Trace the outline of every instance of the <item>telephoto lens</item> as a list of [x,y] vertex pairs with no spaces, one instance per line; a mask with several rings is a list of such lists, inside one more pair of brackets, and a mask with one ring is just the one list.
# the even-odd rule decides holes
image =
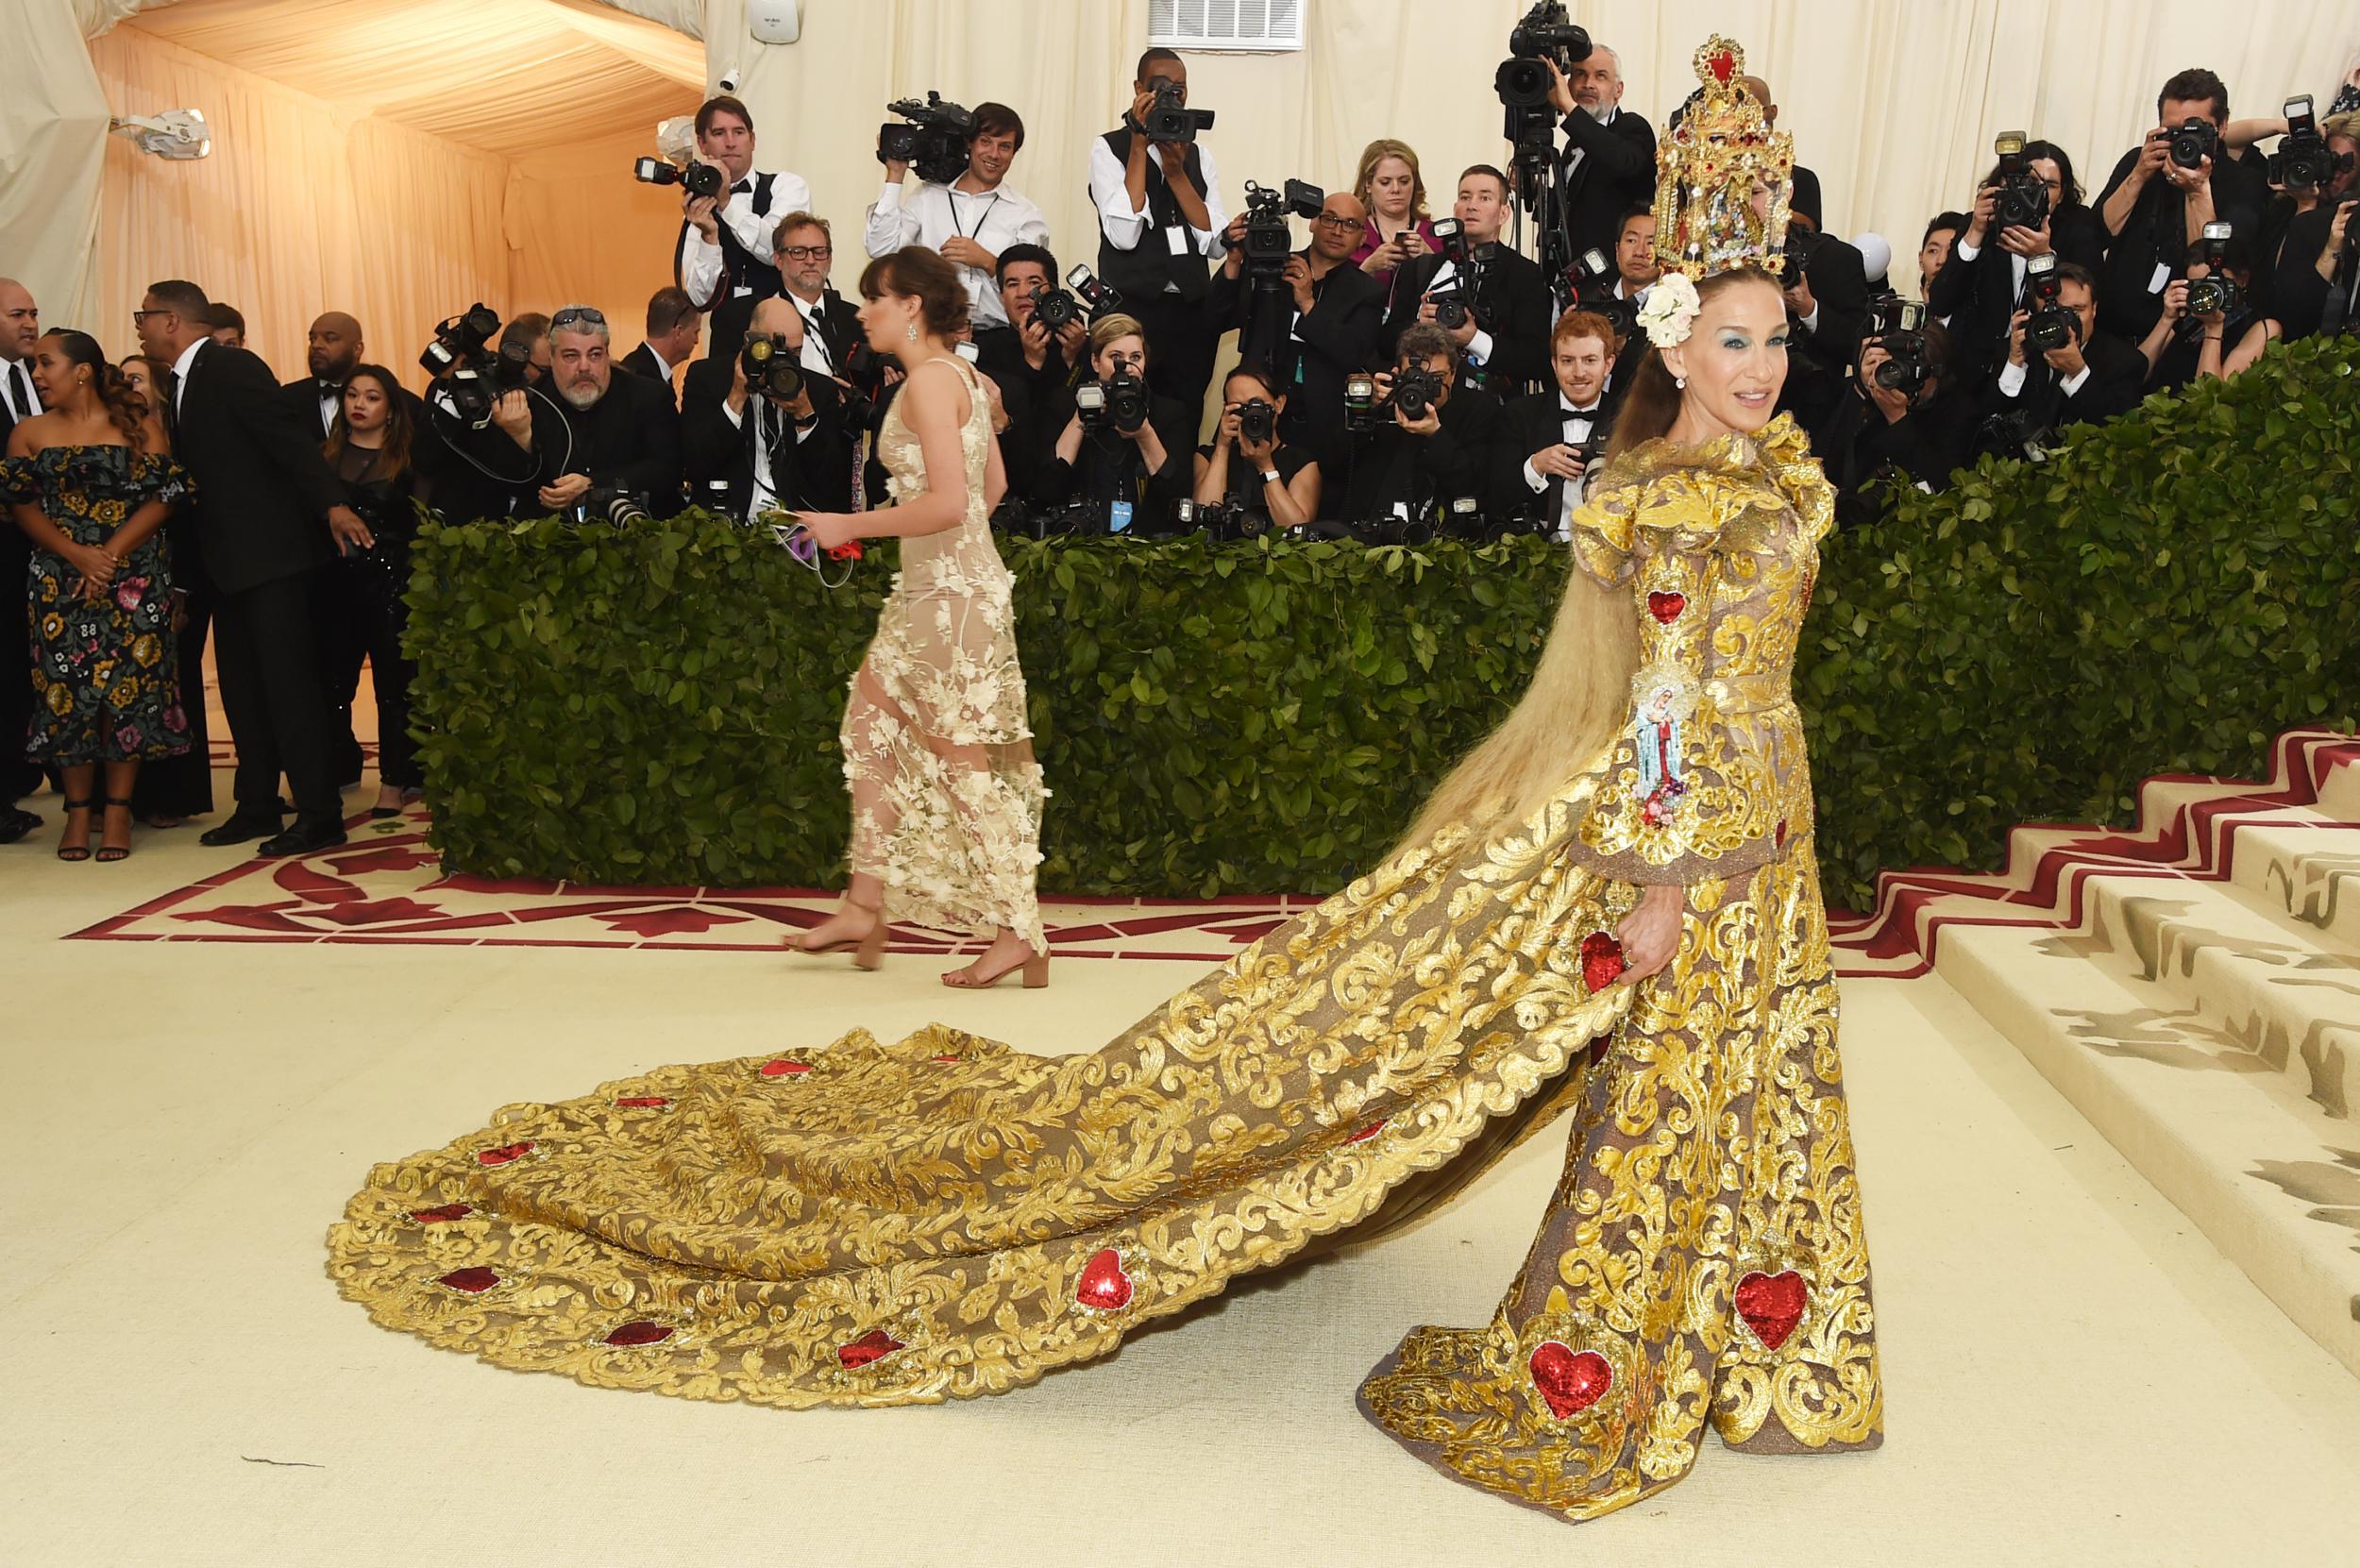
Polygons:
[[1149,395],[1145,382],[1128,369],[1120,371],[1104,384],[1106,417],[1116,430],[1125,434],[1137,431],[1147,422],[1149,412]]

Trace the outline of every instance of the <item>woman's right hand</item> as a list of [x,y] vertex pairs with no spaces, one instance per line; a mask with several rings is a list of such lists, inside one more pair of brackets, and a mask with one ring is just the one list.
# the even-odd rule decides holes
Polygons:
[[1240,436],[1240,422],[1239,411],[1232,409],[1223,412],[1218,423],[1218,436],[1214,445],[1217,455],[1225,452],[1229,445],[1239,441]]
[[120,564],[114,556],[98,548],[75,544],[70,547],[65,557],[86,582],[102,589],[110,583]]
[[1617,926],[1615,936],[1622,947],[1627,967],[1622,977],[1634,983],[1650,977],[1666,968],[1677,953],[1680,938],[1684,907],[1684,890],[1678,885],[1649,885],[1634,908]]

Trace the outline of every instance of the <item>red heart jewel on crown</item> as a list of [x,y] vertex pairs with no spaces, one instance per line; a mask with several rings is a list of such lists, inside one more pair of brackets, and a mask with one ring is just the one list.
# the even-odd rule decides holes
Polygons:
[[1099,1311],[1113,1311],[1127,1306],[1134,1297],[1134,1282],[1122,1266],[1119,1253],[1114,1248],[1104,1248],[1095,1253],[1087,1259],[1078,1278],[1074,1293],[1076,1301],[1083,1306]]
[[1592,993],[1601,990],[1620,976],[1627,966],[1622,946],[1612,935],[1599,930],[1582,938],[1579,950],[1584,985]]
[[1725,50],[1714,53],[1709,63],[1711,71],[1719,83],[1726,86],[1732,78],[1735,61],[1730,52]]
[[476,1157],[480,1165],[487,1167],[504,1165],[533,1152],[535,1144],[531,1139],[480,1151]]
[[878,1328],[837,1347],[836,1354],[840,1363],[846,1370],[855,1370],[875,1362],[906,1347],[904,1343],[894,1338],[884,1329]]
[[501,1283],[501,1277],[493,1268],[478,1266],[459,1270],[438,1276],[438,1283],[451,1290],[466,1293],[481,1293]]
[[1799,1324],[1806,1306],[1807,1287],[1800,1273],[1791,1269],[1771,1276],[1752,1271],[1738,1281],[1734,1293],[1736,1310],[1766,1348],[1776,1350],[1783,1344]]
[[805,1074],[811,1070],[808,1063],[788,1059],[776,1059],[765,1063],[759,1071],[762,1076],[770,1078]]
[[1553,1416],[1560,1421],[1593,1405],[1606,1394],[1612,1381],[1612,1369],[1604,1357],[1593,1351],[1574,1352],[1569,1346],[1553,1339],[1538,1345],[1529,1358],[1528,1371],[1532,1381]]
[[670,1337],[674,1331],[670,1325],[645,1320],[636,1320],[620,1325],[604,1337],[603,1342],[609,1345],[621,1347],[635,1347],[657,1343]]
[[463,1203],[454,1203],[434,1207],[423,1208],[412,1211],[411,1217],[422,1224],[430,1224],[455,1222],[473,1212],[472,1206]]
[[1688,601],[1683,594],[1676,592],[1651,591],[1647,597],[1647,605],[1652,615],[1660,623],[1668,625],[1683,613]]
[[658,1108],[667,1105],[670,1102],[667,1096],[649,1096],[618,1097],[614,1104],[619,1108]]

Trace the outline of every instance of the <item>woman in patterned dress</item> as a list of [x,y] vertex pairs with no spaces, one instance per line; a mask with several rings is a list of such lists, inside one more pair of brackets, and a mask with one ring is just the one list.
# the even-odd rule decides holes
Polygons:
[[905,375],[878,438],[895,505],[860,514],[802,514],[801,522],[823,549],[867,536],[900,537],[902,565],[852,686],[839,737],[852,806],[850,884],[837,912],[792,944],[811,954],[851,948],[859,967],[875,968],[885,948],[889,896],[893,917],[991,938],[976,961],[942,977],[952,987],[988,986],[1020,969],[1026,987],[1046,985],[1048,953],[1034,888],[1044,786],[1031,746],[1024,681],[1017,656],[1010,578],[994,547],[986,519],[1006,487],[986,399],[971,368],[950,348],[965,319],[965,295],[951,265],[931,249],[912,246],[872,262],[861,279],[862,321],[872,349],[898,357]]
[[118,862],[131,853],[132,789],[141,760],[181,753],[189,747],[175,660],[172,596],[160,527],[186,486],[185,477],[157,447],[146,407],[87,333],[55,329],[39,341],[33,376],[48,412],[16,425],[0,466],[0,497],[35,548],[28,567],[35,706],[25,753],[62,771],[67,815],[59,858],[88,860],[99,769],[106,773],[100,862]]
[[[1833,1454],[1877,1446],[1883,1414],[1868,1262],[1836,1040],[1837,994],[1814,862],[1812,786],[1789,677],[1833,496],[1791,418],[1773,418],[1789,331],[1776,272],[1783,200],[1741,236],[1666,254],[1704,277],[1668,281],[1608,460],[1574,519],[1574,571],[1529,691],[1501,728],[1441,786],[1398,850],[1339,895],[1278,928],[1094,1054],[1044,1059],[937,1025],[888,1046],[859,1031],[823,1049],[659,1069],[559,1104],[508,1106],[491,1128],[375,1172],[329,1236],[330,1273],[381,1323],[511,1368],[562,1372],[592,1385],[791,1407],[909,1405],[1007,1391],[1116,1348],[1128,1333],[1286,1259],[1385,1234],[1460,1191],[1526,1138],[1574,1112],[1568,1159],[1528,1255],[1487,1324],[1413,1329],[1361,1384],[1359,1405],[1382,1431],[1447,1475],[1574,1521],[1619,1509],[1684,1477],[1711,1429],[1750,1452]],[[1715,40],[1687,145],[1792,160],[1733,84],[1740,61]],[[1718,166],[1665,234],[1747,210]]]

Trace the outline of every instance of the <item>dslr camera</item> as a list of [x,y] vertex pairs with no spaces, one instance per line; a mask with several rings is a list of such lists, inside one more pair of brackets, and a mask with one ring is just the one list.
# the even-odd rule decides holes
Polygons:
[[1035,318],[1051,333],[1083,319],[1092,321],[1121,307],[1122,297],[1120,292],[1096,278],[1085,264],[1076,264],[1066,277],[1073,291],[1051,290],[1035,297]]
[[1781,281],[1782,288],[1791,290],[1800,285],[1807,277],[1809,267],[1824,239],[1820,232],[1802,221],[1791,220],[1783,242]]
[[2026,329],[2027,355],[2060,349],[2079,341],[2082,329],[2078,313],[2061,304],[2061,280],[2056,273],[2057,260],[2053,252],[2027,258],[2024,301],[2029,312]]
[[749,392],[784,403],[793,401],[803,390],[804,380],[798,353],[788,347],[783,334],[749,334],[740,350],[739,362]]
[[1254,397],[1239,406],[1239,441],[1241,446],[1258,446],[1270,444],[1275,439],[1277,412],[1274,405],[1263,398]]
[[634,177],[641,182],[658,186],[681,185],[691,197],[721,198],[726,188],[725,174],[718,165],[693,159],[683,164],[653,157],[641,157],[633,164]]
[[2332,153],[2318,130],[2312,96],[2305,94],[2285,101],[2284,112],[2289,127],[2277,151],[2267,159],[2267,178],[2272,184],[2288,191],[2315,190],[2328,184],[2352,165],[2352,155]]
[[1875,382],[1882,388],[1899,392],[1913,402],[1932,377],[1925,330],[1926,306],[1888,295],[1872,301],[1872,326],[1869,340],[1883,347],[1889,358],[1875,370]]
[[969,144],[975,133],[973,115],[967,108],[943,100],[937,92],[929,91],[923,100],[912,98],[889,102],[886,111],[902,117],[907,124],[885,123],[880,126],[876,155],[880,162],[905,162],[922,182],[951,184],[966,173],[969,162]]
[[2191,115],[2180,126],[2170,131],[2167,155],[2172,164],[2190,171],[2200,168],[2207,159],[2215,156],[2218,146],[2218,131],[2212,122]]
[[1281,192],[1246,181],[1246,221],[1241,238],[1233,243],[1224,235],[1223,244],[1242,254],[1244,278],[1252,281],[1275,284],[1293,252],[1294,241],[1288,220],[1290,212],[1307,220],[1316,219],[1323,208],[1324,192],[1307,182],[1290,178]]
[[1149,392],[1143,380],[1126,367],[1103,382],[1083,382],[1073,389],[1076,410],[1086,432],[1108,427],[1126,436],[1138,430],[1148,420],[1150,406]]
[[1267,512],[1259,507],[1223,502],[1199,503],[1185,497],[1174,504],[1174,523],[1178,531],[1201,531],[1212,542],[1228,542],[1257,537],[1271,531],[1272,521]]
[[1510,110],[1533,110],[1547,104],[1551,83],[1548,62],[1554,61],[1560,72],[1570,73],[1574,64],[1591,56],[1593,45],[1587,31],[1573,23],[1560,0],[1539,0],[1511,29],[1508,44],[1509,56],[1495,70],[1494,88],[1501,105]]
[[482,357],[493,336],[499,331],[502,322],[495,311],[479,301],[461,313],[436,324],[433,342],[419,355],[419,366],[438,378]]
[[2027,137],[2018,130],[2000,134],[1994,143],[1998,160],[1994,219],[2001,228],[2015,227],[2036,229],[2048,221],[2051,212],[2048,184],[2031,167],[2024,151]]
[[1185,102],[1186,89],[1179,84],[1159,76],[1154,80],[1154,99],[1142,121],[1142,130],[1149,140],[1155,143],[1192,143],[1200,132],[1211,128],[1215,122],[1215,111],[1188,108]]
[[1442,377],[1424,365],[1398,367],[1391,372],[1391,392],[1380,397],[1374,375],[1361,372],[1346,378],[1344,395],[1347,427],[1353,433],[1369,433],[1391,422],[1392,412],[1398,408],[1410,421],[1424,418],[1442,395]]
[[616,527],[650,522],[650,515],[641,498],[632,491],[613,486],[594,486],[584,492],[576,504],[574,520],[582,522],[605,521]]
[[2191,318],[2218,313],[2225,317],[2239,312],[2243,303],[2241,294],[2234,280],[2224,270],[2234,226],[2227,222],[2211,222],[2204,225],[2200,238],[2190,253],[2189,261],[2204,262],[2210,270],[2206,277],[2189,281],[2185,311]]
[[1602,283],[1610,292],[1619,273],[1613,263],[1600,248],[1592,247],[1582,252],[1566,269],[1565,280],[1569,295],[1577,302],[1582,302],[1582,295],[1586,287]]

